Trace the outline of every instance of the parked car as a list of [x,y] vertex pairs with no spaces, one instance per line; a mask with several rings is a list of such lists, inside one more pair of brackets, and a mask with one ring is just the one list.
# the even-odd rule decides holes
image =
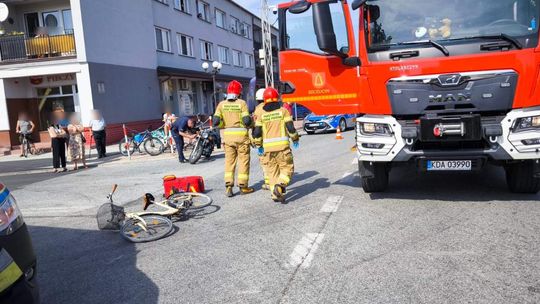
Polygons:
[[39,291],[36,279],[36,258],[29,233],[15,199],[7,188],[0,182],[0,303],[13,303],[30,304],[39,303]]
[[310,114],[305,117],[304,122],[304,130],[309,134],[320,133],[330,131],[334,131],[338,129],[342,132],[346,131],[349,128],[354,126],[355,122],[356,115],[320,115]]

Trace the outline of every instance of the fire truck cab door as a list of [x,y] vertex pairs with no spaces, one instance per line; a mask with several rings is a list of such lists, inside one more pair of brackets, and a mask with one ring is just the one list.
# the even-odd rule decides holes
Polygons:
[[343,0],[306,0],[286,3],[279,6],[280,46],[280,79],[282,83],[283,101],[301,104],[318,115],[341,114],[359,114],[359,90],[358,90],[360,61],[357,56],[354,33],[348,3]]

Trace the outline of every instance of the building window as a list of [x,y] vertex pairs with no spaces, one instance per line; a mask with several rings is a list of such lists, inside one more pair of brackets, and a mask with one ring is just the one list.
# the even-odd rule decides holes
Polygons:
[[241,59],[242,60],[241,52],[236,50],[233,50],[233,62],[234,66],[242,67]]
[[210,22],[210,17],[209,4],[205,2],[198,0],[197,1],[197,17],[200,19],[205,21]]
[[216,24],[219,27],[225,29],[226,21],[226,14],[222,11],[216,8],[215,10]]
[[170,37],[170,30],[158,27],[155,27],[156,45],[156,49],[160,51],[169,52],[171,52]]
[[175,8],[185,13],[190,13],[189,6],[189,1],[187,0],[174,0],[174,8]]
[[158,2],[168,5],[168,0],[155,0]]
[[209,42],[201,40],[200,42],[201,50],[201,59],[211,61],[209,60],[213,60],[213,53],[212,48],[213,50],[213,44]]
[[245,56],[245,67],[249,68],[253,68],[254,67],[253,56],[254,55],[248,54],[244,54]]
[[246,23],[243,23],[242,25],[242,29],[240,34],[246,38],[248,38],[249,39],[251,35],[250,34],[251,26]]
[[194,57],[193,50],[193,38],[189,36],[181,34],[177,34],[178,52],[181,55],[185,56]]
[[238,34],[240,30],[241,22],[236,18],[231,16],[231,32]]
[[229,64],[230,63],[229,58],[229,49],[226,47],[222,46],[218,46],[218,59],[221,63],[225,64]]

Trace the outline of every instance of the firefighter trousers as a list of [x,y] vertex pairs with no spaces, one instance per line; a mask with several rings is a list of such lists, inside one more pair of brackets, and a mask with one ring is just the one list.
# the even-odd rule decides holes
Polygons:
[[265,161],[264,154],[263,156],[259,156],[259,159],[261,167],[263,172],[264,182],[265,185],[269,185],[269,179],[265,165],[264,166]]
[[234,186],[235,176],[235,170],[238,166],[237,183],[240,188],[248,187],[250,166],[250,142],[247,137],[245,141],[237,142],[225,142],[225,175],[224,177],[226,186]]
[[269,180],[270,189],[272,193],[272,197],[275,198],[274,193],[274,186],[279,185],[286,187],[291,181],[292,176],[294,172],[294,164],[292,152],[290,148],[288,148],[282,151],[272,152],[266,152],[263,157],[263,162],[262,164],[265,169],[265,174],[268,176]]

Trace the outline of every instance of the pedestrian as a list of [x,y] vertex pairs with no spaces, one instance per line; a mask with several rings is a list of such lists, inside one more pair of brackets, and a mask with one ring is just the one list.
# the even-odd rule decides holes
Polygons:
[[[262,114],[264,103],[264,93],[265,89],[261,87],[256,93],[255,99],[256,99],[257,104],[255,109],[253,113],[253,121],[256,122],[258,117]],[[269,180],[264,164],[263,166],[264,160],[264,156],[260,155],[259,158],[260,164],[263,172],[264,182],[262,186],[263,191],[264,190],[268,190],[270,189],[269,184]]]
[[193,134],[193,131],[195,127],[195,119],[185,116],[178,119],[174,118],[171,125],[171,134],[176,144],[176,148],[178,153],[179,163],[185,163],[186,161],[184,154],[184,138],[191,140],[195,139],[197,137],[197,133]]
[[296,130],[290,113],[279,104],[279,93],[273,88],[267,88],[264,92],[264,105],[257,118],[253,132],[255,143],[258,147],[258,151],[259,155],[263,156],[263,165],[266,169],[269,177],[271,194],[274,201],[284,203],[285,199],[286,188],[290,183],[294,170],[294,164],[292,152],[290,148],[290,140],[292,140],[294,149],[299,147],[299,136]]
[[48,131],[51,138],[51,145],[53,157],[53,163],[54,173],[65,172],[67,171],[66,164],[66,151],[67,123],[63,109],[56,109],[53,113],[52,119],[53,123],[49,126]]
[[23,141],[25,137],[30,144],[33,149],[35,147],[34,146],[32,138],[32,134],[35,128],[35,124],[30,120],[27,113],[25,112],[20,112],[18,116],[18,119],[16,127],[16,133],[19,134],[19,142],[21,146],[20,150],[21,152],[20,158],[24,156],[24,149],[28,147],[23,147]]
[[73,170],[78,170],[78,163],[80,160],[85,168],[89,168],[86,163],[85,152],[85,145],[84,147],[86,141],[83,134],[84,130],[84,126],[80,122],[77,116],[73,114],[70,120],[70,124],[68,126],[69,139],[68,146],[69,147],[68,154],[71,162],[73,162],[74,166]]
[[235,194],[233,192],[235,171],[238,164],[237,182],[241,194],[248,194],[254,192],[254,189],[248,186],[250,166],[250,149],[251,145],[247,128],[251,127],[252,121],[246,102],[241,99],[242,86],[238,81],[232,80],[228,86],[226,99],[220,102],[217,107],[214,116],[214,127],[222,127],[224,131],[225,161],[225,169],[224,176],[226,191],[225,193],[227,197],[231,197]]
[[98,159],[106,157],[106,123],[102,115],[98,110],[94,110],[92,114],[92,119],[89,123],[89,127],[91,128],[95,143],[98,155]]

